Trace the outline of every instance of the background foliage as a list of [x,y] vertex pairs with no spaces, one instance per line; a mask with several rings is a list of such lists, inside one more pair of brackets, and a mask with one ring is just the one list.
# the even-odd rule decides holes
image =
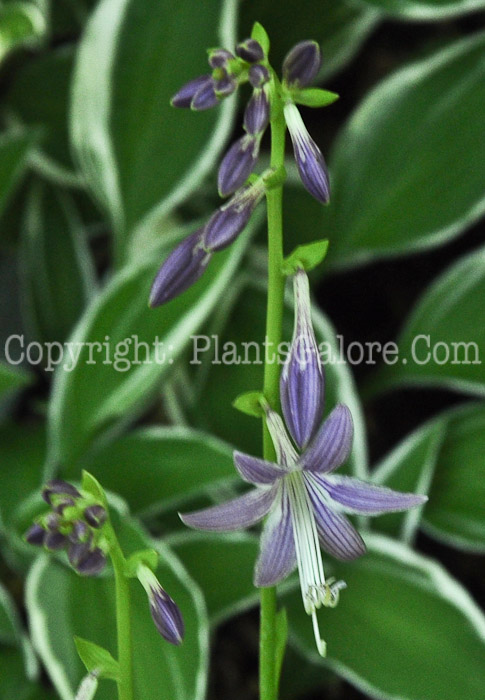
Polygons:
[[[197,115],[170,109],[169,98],[182,83],[205,70],[205,48],[220,44],[230,48],[259,20],[272,38],[271,59],[276,68],[293,43],[309,37],[321,42],[324,59],[320,83],[342,95],[340,101],[324,112],[304,114],[311,131],[328,156],[333,189],[331,206],[322,210],[301,188],[290,165],[285,201],[285,247],[328,236],[329,259],[314,275],[316,333],[336,348],[338,343],[396,340],[407,363],[328,366],[328,407],[341,400],[351,406],[357,434],[348,470],[396,488],[430,494],[423,512],[381,517],[366,535],[369,554],[351,565],[328,561],[326,569],[349,583],[338,607],[321,616],[330,658],[317,658],[294,578],[281,589],[290,620],[290,644],[283,672],[281,698],[400,698],[414,700],[483,700],[485,684],[484,554],[485,550],[485,391],[484,348],[485,260],[483,237],[485,162],[482,107],[485,102],[485,4],[484,0],[311,0],[305,3],[237,0],[5,0],[0,6],[0,466],[0,699],[5,700],[71,700],[82,673],[72,639],[77,634],[111,646],[114,631],[105,615],[112,580],[79,581],[60,561],[37,557],[21,536],[40,505],[38,487],[54,473],[75,481],[86,467],[111,491],[126,549],[156,544],[164,560],[159,575],[188,620],[187,641],[180,649],[168,648],[153,630],[141,597],[135,637],[144,699],[256,698],[257,594],[251,583],[257,541],[252,533],[211,537],[183,530],[176,509],[218,500],[239,487],[232,464],[233,446],[259,454],[260,426],[229,408],[236,394],[261,385],[262,365],[214,365],[206,352],[200,365],[191,364],[191,334],[218,334],[223,341],[246,342],[263,338],[265,286],[262,217],[256,217],[236,245],[219,257],[192,291],[155,312],[145,304],[152,277],[169,249],[216,206],[215,167],[230,136],[239,134],[238,105],[230,99],[220,109]],[[121,372],[108,363],[87,364],[86,348],[71,372],[19,357],[19,335],[34,343],[122,341],[135,335],[150,344],[157,335],[170,351],[171,364],[133,364]],[[413,337],[429,334],[432,343],[475,342],[480,349],[480,363],[416,363],[411,356]],[[99,697],[113,697],[109,680],[100,689]],[[124,359],[135,360],[132,344]],[[291,332],[290,307],[285,332]]]

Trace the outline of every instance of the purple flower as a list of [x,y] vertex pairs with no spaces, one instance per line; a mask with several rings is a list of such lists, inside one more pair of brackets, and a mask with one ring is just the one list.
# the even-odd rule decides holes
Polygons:
[[221,163],[218,174],[218,187],[220,195],[225,197],[242,187],[252,172],[257,161],[259,153],[260,138],[247,134],[235,142],[228,150]]
[[174,601],[162,587],[155,575],[147,566],[140,564],[137,571],[137,576],[144,588],[148,596],[151,614],[155,625],[161,636],[167,641],[175,645],[180,645],[184,636],[184,622],[180,610]]
[[234,60],[234,55],[229,51],[225,49],[221,48],[217,48],[209,51],[209,56],[208,60],[210,67],[214,69],[219,68],[223,68],[227,69],[227,67],[230,61]]
[[292,341],[289,354],[282,371],[280,383],[280,391],[282,398],[282,407],[285,421],[293,439],[299,448],[305,448],[311,438],[315,435],[322,418],[324,402],[324,375],[318,347],[312,324],[309,283],[306,273],[300,269],[294,277],[295,321]]
[[290,86],[299,87],[305,87],[311,84],[316,78],[322,63],[322,59],[319,45],[314,41],[307,40],[296,44],[290,51],[285,58],[283,64],[283,75],[285,83]]
[[329,180],[327,169],[322,153],[307,131],[298,109],[293,103],[287,103],[284,108],[285,119],[289,130],[293,146],[294,154],[299,173],[304,186],[315,198],[323,204],[329,203],[330,193]]
[[[316,422],[322,412],[324,376],[314,359],[297,368],[292,346],[286,374],[281,381],[281,401],[284,415],[288,417],[288,426],[299,448],[310,435],[309,445],[299,455],[290,439],[280,416],[266,404],[265,409],[266,422],[274,444],[277,458],[276,463],[237,452],[233,453],[235,466],[243,479],[256,487],[227,503],[180,516],[185,524],[196,529],[223,532],[251,526],[268,516],[262,531],[259,557],[255,567],[254,582],[257,587],[274,586],[298,567],[305,611],[312,616],[317,647],[321,654],[325,655],[325,643],[320,639],[316,610],[322,606],[335,606],[344,583],[325,579],[320,546],[339,560],[351,560],[365,553],[364,541],[344,514],[378,515],[386,512],[401,511],[423,504],[427,499],[423,496],[395,491],[361,481],[352,477],[334,475],[334,471],[346,461],[351,451],[353,432],[352,415],[346,405],[337,405],[326,420],[315,430]],[[307,288],[298,273],[295,285],[297,313],[305,313]],[[305,327],[309,319],[297,320],[295,325]]]
[[169,255],[160,268],[152,285],[149,302],[150,307],[155,307],[165,303],[178,296],[198,280],[205,271],[211,256],[202,246],[202,235],[203,229],[201,228],[183,240]]
[[237,191],[233,197],[216,211],[209,220],[205,227],[203,235],[203,245],[206,250],[212,252],[222,250],[233,242],[246,226],[255,208],[264,196],[265,188],[263,178],[259,178],[255,183]]

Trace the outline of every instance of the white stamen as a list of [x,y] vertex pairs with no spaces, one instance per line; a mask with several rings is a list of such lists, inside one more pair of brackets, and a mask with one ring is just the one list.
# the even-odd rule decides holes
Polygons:
[[298,459],[298,455],[288,436],[282,420],[280,416],[268,406],[265,410],[266,423],[274,445],[278,462],[283,466],[291,466],[295,465]]
[[294,145],[299,151],[299,157],[302,163],[306,162],[305,145],[310,141],[310,137],[299,111],[295,104],[290,102],[284,106],[284,116]]

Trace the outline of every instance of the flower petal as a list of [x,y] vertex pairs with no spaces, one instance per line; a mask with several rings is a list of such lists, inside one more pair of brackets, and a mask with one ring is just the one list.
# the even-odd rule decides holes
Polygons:
[[312,323],[309,284],[307,273],[300,269],[294,276],[295,322],[290,352],[281,373],[280,386],[281,403],[286,424],[296,444],[303,449],[315,434],[321,421],[323,412],[325,383],[323,369]]
[[276,499],[275,506],[272,510],[264,526],[260,546],[260,554],[255,568],[254,579],[254,585],[258,587],[273,586],[290,574],[296,565],[296,557],[293,530],[288,496],[285,488],[282,483],[280,492]]
[[346,461],[351,451],[353,435],[353,425],[351,413],[346,405],[338,404],[323,424],[308,448],[302,456],[301,460],[304,470],[323,473],[333,471]]
[[323,548],[338,559],[345,560],[351,560],[360,556],[365,553],[365,545],[360,535],[347,518],[343,515],[333,511],[325,502],[313,475],[304,475],[313,508],[320,542]]
[[331,498],[339,504],[344,512],[366,515],[378,515],[382,513],[406,510],[423,504],[428,500],[426,496],[395,491],[389,488],[370,484],[351,477],[334,475],[320,480],[325,482],[324,487]]
[[236,451],[234,453],[234,464],[243,479],[248,482],[254,484],[272,484],[278,479],[289,473],[277,464]]
[[241,529],[254,525],[268,513],[273,503],[276,493],[276,488],[254,489],[243,495],[225,503],[191,513],[179,514],[183,522],[189,527],[210,531],[223,532]]

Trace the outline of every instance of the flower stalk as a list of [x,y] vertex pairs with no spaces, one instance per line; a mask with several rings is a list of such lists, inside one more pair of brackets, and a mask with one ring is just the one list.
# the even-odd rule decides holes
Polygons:
[[[283,183],[267,190],[268,270],[268,287],[266,325],[266,339],[270,348],[278,349],[282,336],[285,278],[282,271],[283,257],[283,219],[282,214],[283,192]],[[276,587],[261,588],[260,606],[260,700],[276,700],[278,692],[276,645]],[[279,97],[274,89],[272,104],[273,116],[271,122],[271,166],[276,172],[284,168],[285,143],[286,125]],[[280,368],[276,355],[265,359],[263,393],[273,410],[279,411],[279,392]],[[266,460],[275,461],[276,455],[272,440],[263,417],[263,453]]]

